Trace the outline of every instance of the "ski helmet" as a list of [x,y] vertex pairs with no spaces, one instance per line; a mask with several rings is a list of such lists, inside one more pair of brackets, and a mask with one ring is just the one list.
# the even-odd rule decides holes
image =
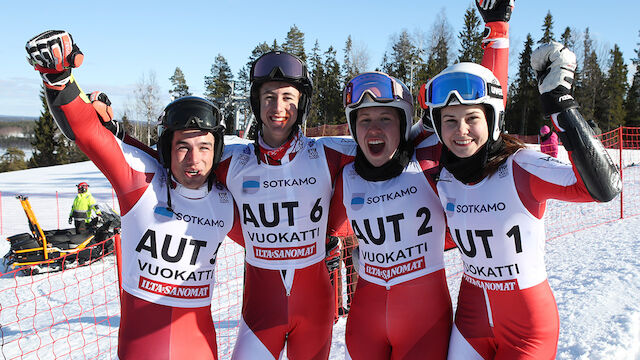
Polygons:
[[310,108],[313,84],[305,63],[297,57],[286,52],[280,51],[272,51],[262,55],[258,59],[253,62],[250,72],[250,104],[260,130],[262,123],[260,115],[260,104],[259,93],[261,86],[265,83],[272,81],[279,81],[288,83],[297,88],[300,92],[300,99],[298,105],[298,114],[295,125],[299,126],[305,122]]
[[170,169],[171,165],[171,145],[173,137],[173,133],[178,130],[195,129],[209,132],[213,134],[215,140],[214,149],[213,170],[221,159],[224,143],[224,125],[222,125],[222,116],[218,108],[212,103],[206,99],[194,96],[186,96],[177,99],[166,106],[158,120],[158,148],[159,161],[165,168]]
[[441,109],[450,105],[473,105],[480,104],[484,106],[489,133],[488,142],[493,143],[497,141],[504,128],[504,113],[503,92],[500,83],[492,71],[481,65],[468,62],[463,62],[449,66],[429,81],[424,89],[425,105],[430,108],[432,125],[442,143],[441,122]]
[[358,109],[372,107],[391,107],[399,109],[401,114],[400,125],[400,131],[401,139],[408,141],[411,127],[413,123],[413,99],[409,90],[400,80],[381,72],[366,72],[356,76],[347,83],[343,92],[343,102],[349,130],[353,138],[357,141],[356,134],[356,114]]
[[82,183],[77,184],[78,193],[85,193],[88,189],[89,185],[85,182],[80,182]]

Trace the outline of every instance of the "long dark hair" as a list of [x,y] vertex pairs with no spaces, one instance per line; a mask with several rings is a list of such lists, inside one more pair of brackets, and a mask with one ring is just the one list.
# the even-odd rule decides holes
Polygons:
[[485,177],[494,174],[497,170],[507,159],[510,156],[517,152],[519,149],[526,148],[526,144],[522,141],[514,136],[505,133],[500,134],[501,141],[502,139],[500,148],[495,155],[488,158],[483,170],[483,174]]

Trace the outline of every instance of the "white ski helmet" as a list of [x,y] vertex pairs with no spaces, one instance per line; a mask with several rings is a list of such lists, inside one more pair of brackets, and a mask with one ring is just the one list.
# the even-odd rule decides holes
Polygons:
[[441,109],[450,105],[469,105],[484,104],[487,123],[489,131],[488,142],[496,142],[503,130],[504,122],[504,113],[503,92],[499,81],[492,71],[481,65],[468,62],[463,62],[449,66],[429,81],[424,90],[425,103],[429,107],[431,114],[431,123],[442,143],[441,124]]
[[343,104],[345,108],[345,113],[350,133],[356,142],[356,114],[358,109],[370,107],[391,107],[399,109],[401,114],[400,125],[400,134],[405,141],[408,141],[411,127],[413,123],[413,99],[409,90],[400,80],[381,72],[366,72],[358,75],[348,82],[343,92]]

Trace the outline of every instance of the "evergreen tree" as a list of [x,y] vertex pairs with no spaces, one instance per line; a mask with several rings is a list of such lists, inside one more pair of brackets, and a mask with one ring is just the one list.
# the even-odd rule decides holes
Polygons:
[[318,40],[316,40],[308,63],[310,75],[314,84],[314,90],[312,94],[311,108],[307,118],[307,127],[313,127],[318,126],[323,124],[324,114],[324,100],[322,97],[322,92],[318,89],[321,87],[320,83],[324,77],[325,70],[324,69],[324,63],[320,54],[320,48]]
[[390,74],[392,70],[392,64],[389,58],[389,56],[387,52],[386,51],[383,53],[383,57],[381,63],[380,68],[376,68],[376,71],[381,71]]
[[[270,46],[266,42],[262,42],[253,49],[245,66],[239,70],[237,78],[238,79],[235,83],[234,92],[237,97],[241,97],[247,98],[247,102],[239,103],[236,105],[240,107],[240,112],[242,116],[242,123],[247,126],[252,114],[249,101],[250,85],[250,73],[253,62],[264,54],[272,50]],[[248,129],[237,129],[246,131]]]
[[604,76],[600,68],[596,52],[593,49],[593,43],[589,33],[589,27],[585,31],[583,43],[583,63],[582,70],[579,77],[576,82],[575,97],[581,108],[580,112],[585,119],[592,119],[599,124],[601,120],[601,115],[598,107],[602,105],[598,103],[599,95],[602,91],[602,87]]
[[39,118],[36,122],[34,130],[34,139],[31,143],[33,147],[33,155],[29,162],[30,167],[38,167],[56,165],[62,164],[61,159],[60,160],[64,145],[57,135],[58,131],[57,127],[50,112],[45,99],[44,86],[40,93],[43,109]]
[[402,30],[399,36],[396,37],[392,45],[392,51],[389,59],[389,63],[383,66],[384,71],[390,75],[399,79],[408,86],[410,86],[411,68],[414,65],[419,62],[418,49],[412,40],[407,30]]
[[294,55],[298,57],[302,60],[306,62],[306,55],[304,47],[304,33],[302,33],[296,25],[293,25],[288,32],[285,40],[282,46],[282,50]]
[[344,84],[354,77],[358,74],[357,70],[355,68],[353,61],[353,45],[351,35],[348,35],[347,39],[345,43],[344,54],[344,59],[342,67],[343,69],[343,82]]
[[170,96],[171,94],[172,99],[176,99],[180,97],[187,96],[191,95],[182,70],[177,66],[174,72],[174,75],[169,78],[172,84],[173,89],[169,90]]
[[621,52],[618,45],[616,43],[610,53],[610,64],[604,85],[604,94],[602,94],[603,109],[604,121],[602,131],[608,131],[623,125],[626,114],[624,106],[624,98],[628,90],[627,77],[628,71]]
[[427,58],[426,62],[420,61],[417,73],[414,77],[414,83],[411,85],[415,96],[421,84],[426,83],[430,79],[446,68],[449,64],[450,57],[455,56],[455,53],[450,54],[450,45],[453,40],[453,33],[450,26],[447,21],[443,10],[439,19],[432,26],[431,36]]
[[561,36],[561,40],[560,42],[566,47],[572,50],[575,49],[575,42],[573,34],[570,28],[571,27],[566,27],[565,30]]
[[483,50],[481,46],[483,35],[483,29],[481,26],[481,21],[476,12],[476,9],[474,5],[470,5],[465,12],[463,30],[458,33],[458,37],[461,47],[459,51],[458,62],[467,62],[480,63],[483,55]]
[[[628,90],[625,102],[625,110],[626,112],[625,125],[636,127],[640,126],[640,41],[638,44],[639,48],[634,50],[636,54],[636,58],[631,59],[634,67],[635,65],[635,71],[632,80],[631,85]],[[639,35],[640,37],[640,30]]]
[[205,96],[210,100],[215,103],[223,114],[227,134],[235,133],[235,110],[231,102],[233,75],[231,69],[226,60],[221,54],[218,54],[210,70],[211,76],[205,76]]
[[536,75],[530,65],[534,42],[530,34],[528,34],[525,42],[523,51],[519,54],[519,60],[518,73],[516,78],[510,86],[507,107],[505,115],[506,128],[509,133],[525,135],[530,134],[537,134],[539,129],[543,122],[541,108],[537,86]]
[[276,51],[281,50],[281,48],[278,44],[276,39],[274,39],[272,44],[271,49],[272,51]]
[[553,32],[553,18],[550,11],[549,10],[547,14],[545,17],[544,22],[542,26],[543,35],[541,39],[537,41],[539,42],[537,43],[548,43],[552,41],[555,41],[555,36]]
[[0,158],[0,172],[14,171],[27,169],[27,164],[24,159],[25,155],[23,151],[18,148],[14,147],[9,147],[6,151]]
[[272,49],[266,42],[262,42],[255,47],[249,57],[248,61],[244,67],[239,71],[238,76],[238,80],[236,83],[235,90],[237,94],[247,94],[250,89],[250,81],[249,77],[251,68],[254,61],[264,54],[271,51]]
[[316,86],[317,91],[322,94],[320,96],[323,102],[324,118],[323,124],[339,124],[345,122],[344,111],[342,104],[342,92],[340,66],[336,58],[336,52],[331,45],[324,54],[324,75],[321,80]]
[[64,156],[61,160],[61,164],[70,163],[75,163],[77,162],[88,161],[89,159],[77,146],[74,141],[69,140],[61,136],[61,141],[64,147]]
[[129,117],[126,111],[125,112],[122,117],[122,123],[124,127],[124,129],[126,133],[132,135],[130,136],[136,137],[136,133],[134,125],[129,119]]

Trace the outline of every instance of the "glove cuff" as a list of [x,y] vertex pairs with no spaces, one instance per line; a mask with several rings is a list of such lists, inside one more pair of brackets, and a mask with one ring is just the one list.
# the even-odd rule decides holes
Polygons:
[[562,112],[562,111],[578,107],[578,104],[571,94],[570,95],[569,90],[562,86],[559,86],[549,92],[544,93],[540,96],[543,111],[547,117],[552,114]]
[[41,72],[40,74],[44,82],[46,87],[55,90],[63,90],[68,82],[70,81],[71,77],[71,69],[67,69],[63,71],[58,73],[45,73]]
[[496,48],[509,48],[509,23],[502,21],[495,21],[486,23],[483,35],[482,44],[483,49],[486,49],[487,47]]

